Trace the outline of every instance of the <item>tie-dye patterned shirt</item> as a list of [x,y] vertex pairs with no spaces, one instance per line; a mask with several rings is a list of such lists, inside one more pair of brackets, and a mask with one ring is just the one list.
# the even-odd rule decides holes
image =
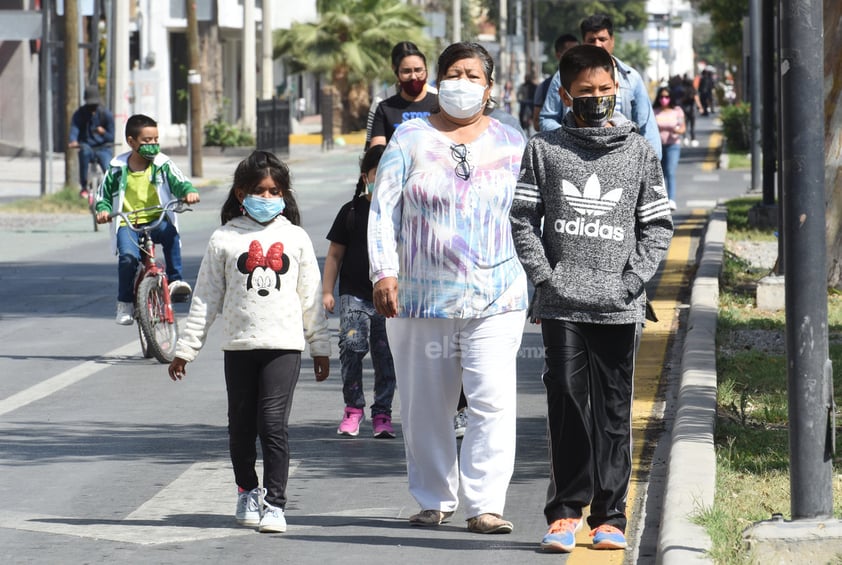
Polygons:
[[508,215],[510,210],[524,146],[523,137],[513,129],[491,118],[489,127],[475,140],[462,148],[432,126],[426,117],[404,122],[395,132],[380,160],[369,218],[368,237],[371,278],[374,283],[386,277],[398,277],[398,316],[424,318],[479,318],[510,311],[527,309],[527,296],[525,274],[515,252]]

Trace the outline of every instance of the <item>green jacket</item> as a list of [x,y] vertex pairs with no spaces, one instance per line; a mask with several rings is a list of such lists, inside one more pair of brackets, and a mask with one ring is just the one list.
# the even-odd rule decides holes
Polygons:
[[[191,192],[198,192],[191,182],[169,157],[163,153],[159,153],[152,162],[150,181],[155,185],[161,204],[165,204],[175,198],[182,198]],[[122,212],[127,181],[128,159],[132,152],[127,152],[112,158],[97,196],[96,211]],[[112,252],[117,253],[116,234],[121,222],[112,222],[111,236]],[[178,231],[177,214],[168,211],[168,219]]]

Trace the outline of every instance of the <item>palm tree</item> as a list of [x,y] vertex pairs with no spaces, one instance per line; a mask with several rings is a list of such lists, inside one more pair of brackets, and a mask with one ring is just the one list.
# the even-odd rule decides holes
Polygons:
[[334,125],[342,128],[334,133],[350,132],[363,126],[369,103],[367,85],[371,80],[393,78],[389,58],[393,45],[401,41],[414,41],[423,51],[430,43],[421,34],[426,22],[417,7],[405,4],[398,0],[321,0],[319,4],[320,20],[315,23],[294,23],[289,30],[279,30],[274,37],[275,56],[285,56],[292,72],[310,71],[326,74],[334,97]]

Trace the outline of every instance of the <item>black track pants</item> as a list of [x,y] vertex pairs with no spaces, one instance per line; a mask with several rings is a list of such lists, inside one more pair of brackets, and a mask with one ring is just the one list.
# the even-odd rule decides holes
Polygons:
[[631,468],[631,410],[635,356],[640,328],[638,324],[611,325],[578,323],[543,319],[541,323],[546,363],[543,379],[547,393],[551,480],[544,512],[549,524],[557,519],[581,517],[583,506],[591,505],[588,525],[593,528],[603,524],[609,524],[625,531],[626,524],[625,507]]

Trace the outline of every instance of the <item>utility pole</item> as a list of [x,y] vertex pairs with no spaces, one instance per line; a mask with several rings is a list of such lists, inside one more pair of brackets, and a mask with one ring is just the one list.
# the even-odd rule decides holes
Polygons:
[[131,111],[129,103],[130,91],[130,78],[129,19],[130,15],[129,2],[116,0],[111,3],[113,17],[108,34],[112,50],[111,57],[113,89],[112,87],[113,104],[112,108],[115,120],[115,154],[123,153],[129,149],[124,137],[125,126]]
[[64,48],[65,82],[65,127],[63,143],[65,148],[65,178],[64,185],[78,188],[79,171],[78,158],[78,149],[67,148],[72,117],[79,106],[79,68],[78,47],[79,39],[78,32],[79,28],[77,0],[64,0]]
[[52,55],[53,51],[52,40],[52,0],[42,0],[41,4],[42,18],[42,32],[41,47],[39,55],[40,87],[41,96],[40,101],[40,148],[41,152],[40,161],[40,195],[45,197],[52,189],[53,125],[52,127],[53,101],[52,94],[53,90],[52,79]]
[[453,0],[452,7],[452,43],[461,42],[461,0]]
[[500,21],[499,26],[499,39],[500,53],[498,63],[498,75],[497,82],[504,85],[509,78],[509,68],[508,64],[509,56],[507,49],[508,37],[507,39],[508,29],[508,7],[507,0],[499,0]]
[[243,0],[243,22],[242,45],[242,98],[241,103],[243,128],[251,133],[256,133],[256,80],[255,76],[256,60],[255,7],[255,0]]
[[752,192],[761,190],[761,157],[762,141],[761,128],[762,96],[762,62],[761,47],[762,43],[761,38],[762,23],[761,12],[761,0],[749,0],[749,34],[750,40],[748,81],[750,102],[751,188]]
[[[835,407],[831,362],[829,358],[826,218],[825,163],[824,62],[824,20],[822,0],[782,0],[779,4],[780,35],[778,60],[781,91],[778,108],[781,119],[780,175],[783,183],[783,221],[780,226],[784,234],[786,322],[785,326],[790,470],[791,522],[775,519],[757,524],[743,533],[744,540],[751,540],[758,562],[779,562],[786,555],[801,555],[808,562],[830,562],[842,544],[842,522],[834,518]],[[764,546],[769,548],[764,559]],[[823,548],[833,548],[824,554]]]
[[783,151],[781,165],[784,187],[784,252],[787,268],[785,285],[787,370],[791,475],[791,508],[793,520],[833,517],[833,444],[834,408],[828,338],[825,218],[825,115],[819,109],[824,107],[823,16],[822,1],[797,2],[799,10],[794,9],[795,2],[783,2],[781,11],[780,66],[787,71],[781,73],[781,102]]
[[774,54],[777,47],[775,39],[775,12],[774,3],[768,2],[761,2],[760,27],[761,39],[760,52],[767,55],[761,57],[762,93],[762,155],[762,180],[763,206],[775,206],[775,176],[777,159],[776,146],[777,130],[776,126],[777,114],[775,110],[776,94],[775,57],[767,54]]
[[191,177],[203,177],[202,151],[202,110],[201,77],[199,70],[199,47],[197,11],[196,0],[186,0],[186,9],[188,24],[188,35],[189,63],[190,67],[188,71],[189,107],[190,128],[189,135]]
[[262,87],[262,100],[268,100],[274,98],[273,71],[273,51],[272,28],[272,6],[273,2],[264,0],[262,10],[262,61],[261,65]]

